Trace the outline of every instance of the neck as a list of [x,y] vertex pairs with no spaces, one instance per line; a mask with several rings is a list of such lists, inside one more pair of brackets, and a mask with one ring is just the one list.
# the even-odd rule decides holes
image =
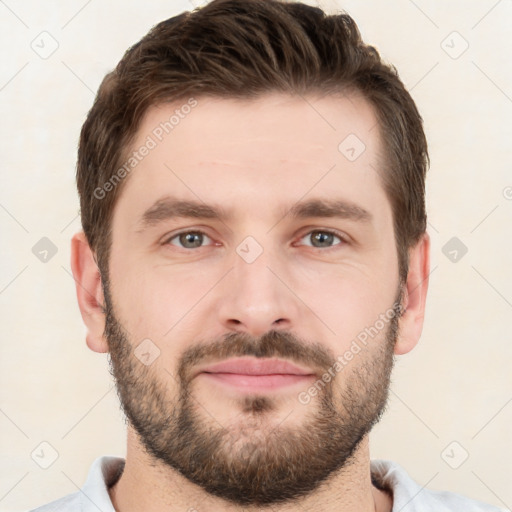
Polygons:
[[128,447],[125,468],[118,482],[108,490],[116,512],[129,512],[141,510],[148,512],[166,512],[183,511],[198,512],[203,509],[212,512],[258,512],[267,510],[274,512],[290,512],[298,510],[331,512],[342,510],[346,512],[391,512],[391,498],[385,493],[375,488],[371,482],[368,438],[363,439],[355,453],[350,464],[318,489],[292,503],[274,504],[268,507],[256,506],[241,507],[209,494],[173,469],[156,460],[145,452],[132,428],[128,426]]

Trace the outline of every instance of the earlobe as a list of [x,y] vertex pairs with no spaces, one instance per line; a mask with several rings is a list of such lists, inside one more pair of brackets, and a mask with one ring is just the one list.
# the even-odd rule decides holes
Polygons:
[[104,300],[101,276],[93,253],[83,232],[79,232],[73,236],[71,244],[71,266],[76,286],[77,298],[82,317],[87,329],[86,341],[90,349],[96,352],[108,352],[108,345],[103,335],[105,326]]
[[416,245],[409,250],[409,268],[407,281],[404,287],[404,294],[402,302],[402,313],[399,323],[399,336],[395,346],[395,354],[399,355],[407,353],[415,347],[419,340],[423,327],[425,311],[426,298],[428,287],[430,268],[430,238],[426,232]]

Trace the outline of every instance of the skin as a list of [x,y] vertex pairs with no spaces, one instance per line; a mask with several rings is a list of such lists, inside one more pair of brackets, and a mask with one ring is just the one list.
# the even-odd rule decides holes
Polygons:
[[[229,332],[244,332],[257,337],[272,329],[288,330],[307,340],[313,340],[334,355],[343,354],[356,336],[392,306],[399,283],[398,260],[394,237],[392,210],[376,170],[382,168],[382,145],[373,108],[359,95],[303,98],[271,93],[255,100],[233,100],[199,97],[197,106],[141,161],[127,179],[114,210],[110,262],[110,290],[116,314],[135,346],[149,337],[161,351],[152,368],[171,393],[176,392],[176,383],[170,376],[181,353],[199,340],[216,339]],[[176,511],[183,510],[235,511],[241,508],[208,494],[169,467],[156,462],[145,452],[133,429],[129,426],[126,465],[121,479],[110,491],[116,510]],[[367,435],[357,448],[351,464],[316,491],[301,499],[301,510],[391,511],[392,498],[371,485]],[[81,232],[72,240],[72,266],[81,313],[87,328],[87,344],[95,352],[107,352],[103,290],[95,256]],[[400,334],[393,352],[403,355],[417,344],[423,326],[429,269],[429,239],[427,233],[410,251],[409,271],[402,304],[406,309],[399,321]],[[240,391],[198,378],[193,387],[194,398],[208,409],[203,419],[237,427],[247,424],[240,405]],[[175,218],[141,229],[140,216],[158,200],[170,196],[185,200],[196,200],[229,210],[230,216],[224,220]],[[324,217],[294,219],[285,214],[295,203],[310,199],[346,200],[370,212],[371,221]],[[316,401],[301,406],[297,400],[298,387],[268,391],[278,406],[264,417],[264,430],[280,425],[299,429]],[[160,122],[167,120],[180,105],[170,104],[149,109],[132,146],[139,148]],[[356,134],[366,145],[365,151],[352,163],[337,148],[349,134]],[[205,232],[208,236],[199,249],[183,249],[174,235],[186,230]],[[250,235],[264,250],[250,265],[236,253],[237,246]],[[329,248],[312,247],[311,231],[329,229],[340,233]],[[335,377],[338,386],[357,366],[357,358]],[[293,504],[272,505],[274,511],[297,510]],[[371,343],[384,343],[384,337],[379,334]]]

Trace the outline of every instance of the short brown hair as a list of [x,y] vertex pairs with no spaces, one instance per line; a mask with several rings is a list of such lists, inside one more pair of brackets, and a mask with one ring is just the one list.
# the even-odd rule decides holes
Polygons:
[[408,249],[418,241],[426,229],[425,196],[425,176],[428,165],[428,151],[421,118],[414,102],[399,78],[395,68],[383,62],[375,48],[364,43],[353,19],[348,14],[327,15],[322,10],[301,3],[276,0],[214,0],[205,7],[181,14],[158,24],[138,43],[129,48],[115,69],[104,78],[81,132],[78,154],[77,182],[80,199],[82,225],[90,246],[96,254],[104,279],[108,276],[108,258],[111,240],[111,224],[113,208],[122,189],[123,182],[99,199],[97,191],[109,181],[123,161],[145,113],[152,105],[205,95],[229,98],[256,98],[267,92],[280,92],[290,94],[328,93],[358,91],[370,102],[376,113],[384,146],[385,169],[378,170],[393,211],[394,227],[401,279],[405,280],[408,270]]

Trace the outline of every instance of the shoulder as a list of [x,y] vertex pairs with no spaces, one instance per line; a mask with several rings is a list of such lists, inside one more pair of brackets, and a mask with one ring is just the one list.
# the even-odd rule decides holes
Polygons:
[[449,512],[454,511],[475,512],[507,512],[507,511],[454,493],[448,492],[431,491],[421,486],[412,479],[401,466],[393,462],[384,460],[374,460],[371,464],[372,477],[378,486],[388,490],[393,494],[393,511],[412,512]]
[[124,458],[109,456],[103,456],[97,458],[91,465],[86,481],[80,490],[47,504],[32,510],[29,512],[97,512],[99,509],[103,512],[115,512],[110,499],[108,489],[119,477],[124,467]]
[[78,512],[82,510],[80,498],[80,492],[78,491],[68,495],[52,502],[32,510],[29,512]]

